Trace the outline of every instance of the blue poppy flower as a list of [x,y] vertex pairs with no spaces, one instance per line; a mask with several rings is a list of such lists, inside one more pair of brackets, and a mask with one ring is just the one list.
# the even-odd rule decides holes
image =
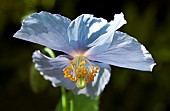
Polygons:
[[152,69],[155,64],[153,59],[151,55],[144,46],[139,43],[136,39],[122,32],[116,30],[126,23],[123,13],[115,14],[114,18],[115,19],[109,22],[102,18],[97,18],[92,15],[88,14],[83,14],[79,16],[73,21],[65,17],[58,14],[53,14],[46,12],[42,12],[38,13],[35,13],[29,16],[27,19],[23,20],[21,29],[14,34],[14,37],[35,43],[48,47],[54,50],[61,51],[65,53],[65,55],[60,55],[55,58],[51,58],[44,55],[39,51],[35,51],[32,57],[35,64],[36,69],[38,69],[45,79],[51,81],[53,86],[62,86],[69,90],[73,90],[73,93],[80,94],[84,94],[93,98],[99,95],[104,89],[110,78],[110,73],[111,69],[109,65],[119,66],[120,67],[139,70],[146,71],[152,71]]

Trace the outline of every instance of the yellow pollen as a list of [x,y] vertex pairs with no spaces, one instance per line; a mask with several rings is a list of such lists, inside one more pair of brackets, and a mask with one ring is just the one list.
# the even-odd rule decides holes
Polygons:
[[83,57],[78,57],[80,56],[76,57],[73,61],[70,61],[70,65],[64,68],[63,70],[64,74],[64,78],[68,78],[71,80],[69,81],[76,82],[77,87],[80,88],[84,88],[86,86],[86,82],[92,82],[94,81],[94,77],[95,77],[99,69],[99,67],[97,66],[92,66],[89,62],[88,60]]

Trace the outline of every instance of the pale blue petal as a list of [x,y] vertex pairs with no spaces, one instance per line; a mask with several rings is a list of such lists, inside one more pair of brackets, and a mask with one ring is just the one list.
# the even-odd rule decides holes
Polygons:
[[69,79],[65,79],[64,76],[63,72],[63,68],[68,66],[69,64],[69,60],[67,56],[62,55],[55,58],[50,58],[44,55],[39,51],[36,51],[34,52],[32,57],[34,62],[35,62],[35,68],[39,70],[41,75],[47,80],[51,81],[51,82],[54,87],[61,86],[66,87],[64,88],[71,90],[69,89],[74,89],[75,87],[75,83],[71,82]]
[[[100,53],[106,50],[110,45],[112,41],[113,37],[115,31],[123,25],[126,24],[126,19],[125,21],[123,13],[119,13],[121,14],[115,14],[114,18],[115,19],[105,25],[101,29],[96,32],[95,32],[92,34],[91,35],[89,39],[89,41],[92,41],[90,42],[92,43],[88,44],[88,48],[90,46],[91,48],[87,51],[86,51],[84,55],[87,56],[92,56]],[[92,40],[93,38],[94,40],[94,41]]]
[[124,33],[117,31],[116,31],[113,37],[113,39],[112,43],[108,49],[104,52],[101,53],[97,55],[90,56],[89,60],[90,59],[96,61],[103,62],[103,63],[117,66],[127,68],[139,70],[146,71],[152,71],[152,69],[155,64],[155,63],[151,55],[142,44],[141,44],[134,38],[130,36],[125,33]]
[[72,46],[77,52],[86,50],[87,49],[86,45],[87,40],[91,34],[95,31],[97,31],[101,28],[106,24],[107,24],[107,21],[101,18],[97,18],[93,17],[93,15],[88,14],[85,14],[81,15],[74,20],[73,20],[69,26],[68,30],[68,34],[70,43]]
[[67,29],[69,25],[71,22],[69,19],[60,15],[55,14],[51,14],[47,12],[41,12],[39,13],[35,13],[29,16],[27,19],[23,20],[21,29],[14,34],[14,37],[28,41],[42,45],[50,48],[56,50],[64,52],[68,54],[70,54],[74,52],[74,50],[70,47],[69,42],[69,40],[67,34]]
[[110,75],[111,75],[110,73],[111,69],[109,65],[101,63],[93,62],[93,64],[98,65],[100,68],[99,72],[95,78],[95,80],[91,83],[87,83],[87,84],[86,88],[82,89],[75,88],[77,89],[73,90],[73,93],[78,94],[85,94],[87,96],[91,97],[93,99],[100,95],[101,93],[104,89],[106,85],[109,81],[110,79]]

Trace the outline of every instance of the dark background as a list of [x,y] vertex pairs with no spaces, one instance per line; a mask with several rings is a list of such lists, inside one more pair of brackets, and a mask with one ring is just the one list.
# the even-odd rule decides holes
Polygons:
[[169,73],[170,65],[170,6],[170,0],[105,0],[101,1],[97,0],[29,0],[0,0],[0,111],[54,111],[57,103],[60,97],[60,88],[53,88],[50,83],[46,81],[39,75],[32,75],[31,70],[32,61],[31,56],[33,51],[37,49],[43,49],[43,47],[35,44],[13,38],[13,34],[20,28],[22,19],[33,12],[46,11],[53,13],[58,13],[73,20],[75,18],[81,14],[86,13],[92,14],[97,17],[101,17],[106,19],[109,21],[113,19],[115,13],[123,12],[128,23],[118,30],[128,33],[138,39],[151,53],[157,64],[153,71],[154,72],[144,72],[138,71],[115,67],[112,67],[112,74],[110,82],[105,88],[104,92],[101,94],[100,103],[100,110],[103,111],[120,111],[170,111],[170,77]]

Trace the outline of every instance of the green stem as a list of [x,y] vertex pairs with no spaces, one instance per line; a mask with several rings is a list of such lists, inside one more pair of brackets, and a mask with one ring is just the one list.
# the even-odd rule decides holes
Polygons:
[[71,94],[70,107],[70,111],[74,111],[74,96],[75,95]]
[[45,47],[44,50],[46,52],[49,54],[51,58],[55,58],[56,57],[53,51],[49,48]]
[[[62,87],[61,86],[61,90],[62,96],[61,95],[62,105],[63,111],[67,111],[67,98],[65,89]],[[44,51],[48,53],[51,58],[55,58],[56,57],[54,53],[51,49],[46,47],[45,49],[44,47]]]
[[67,111],[67,101],[66,92],[64,88],[65,87],[61,87],[61,91],[62,95],[61,100],[62,98],[62,105],[63,111]]

